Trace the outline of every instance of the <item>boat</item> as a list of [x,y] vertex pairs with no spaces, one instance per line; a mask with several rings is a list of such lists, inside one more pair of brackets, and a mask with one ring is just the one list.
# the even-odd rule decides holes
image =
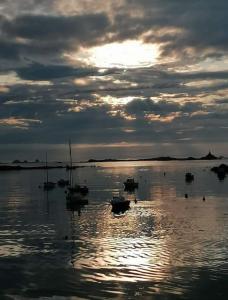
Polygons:
[[228,166],[225,164],[221,164],[220,166],[211,168],[211,171],[215,172],[217,175],[218,179],[222,181],[223,180],[225,179],[227,174],[228,174]]
[[188,182],[192,182],[194,179],[194,175],[191,173],[189,172],[185,174],[185,181]]
[[133,190],[138,188],[138,182],[135,182],[134,178],[126,178],[128,179],[124,182],[125,190]]
[[69,180],[61,179],[60,180],[59,179],[57,183],[59,187],[64,187],[69,185],[70,184]]
[[73,187],[69,187],[69,190],[76,193],[82,193],[80,194],[84,195],[88,194],[89,190],[87,186],[83,185],[85,186],[77,185],[76,183]]
[[124,212],[130,208],[130,200],[125,199],[125,197],[120,195],[118,196],[113,196],[113,198],[110,202],[112,206],[112,212],[117,213]]
[[[70,162],[70,170],[69,168],[70,173],[69,182],[69,186],[66,193],[66,198],[67,204],[68,206],[73,205],[87,205],[88,203],[88,199],[85,199],[84,196],[85,194],[82,193],[81,186],[79,185],[74,185],[73,181],[72,162],[72,156],[71,145],[71,141],[69,141]],[[85,186],[84,188],[86,192],[86,187],[88,193],[88,188]]]
[[43,183],[43,189],[46,190],[51,190],[55,188],[55,183],[50,181],[49,180],[48,166],[47,161],[47,152],[46,154],[46,167],[45,165],[46,173],[46,182]]
[[44,182],[43,187],[44,190],[50,190],[55,188],[55,183],[53,182],[47,181],[49,182]]

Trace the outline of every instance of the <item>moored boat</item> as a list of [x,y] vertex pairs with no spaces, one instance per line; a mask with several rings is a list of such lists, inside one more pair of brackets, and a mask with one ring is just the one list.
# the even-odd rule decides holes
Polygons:
[[130,190],[137,189],[138,187],[138,182],[135,181],[134,178],[126,178],[128,179],[124,182],[125,190]]
[[69,191],[77,193],[82,193],[80,194],[84,195],[88,194],[89,190],[88,187],[84,185],[85,186],[77,185],[76,183],[76,185],[69,187]]
[[194,179],[194,175],[191,173],[189,172],[185,174],[185,181],[188,182],[192,182]]
[[46,181],[48,182],[44,182],[43,187],[44,190],[50,190],[55,188],[55,183],[54,182]]
[[64,187],[69,185],[70,184],[69,180],[61,179],[60,180],[59,179],[57,183],[59,187]]
[[66,193],[66,197],[67,205],[87,205],[88,203],[88,199],[86,199],[85,200],[84,195],[88,193],[88,188],[85,186],[81,187],[80,185],[74,185],[73,181],[72,164],[72,163],[71,142],[69,141],[70,162],[70,174],[69,185],[68,189]]
[[118,196],[113,196],[113,198],[110,202],[112,206],[112,211],[115,212],[123,212],[130,208],[130,200],[125,199],[125,197],[120,195]]

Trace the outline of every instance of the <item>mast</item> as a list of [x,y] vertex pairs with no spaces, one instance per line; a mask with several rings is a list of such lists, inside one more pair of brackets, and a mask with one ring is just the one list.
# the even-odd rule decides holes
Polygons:
[[70,186],[73,186],[73,180],[72,165],[73,167],[72,162],[72,156],[71,145],[71,141],[69,138],[69,146],[70,160]]
[[49,179],[48,176],[48,171],[47,158],[47,151],[46,153],[46,182],[47,184]]

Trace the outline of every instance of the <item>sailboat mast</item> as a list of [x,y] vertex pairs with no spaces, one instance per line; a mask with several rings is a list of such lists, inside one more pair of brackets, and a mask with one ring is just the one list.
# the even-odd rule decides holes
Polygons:
[[48,177],[48,171],[47,158],[47,151],[46,153],[46,182],[48,183],[49,178]]
[[73,179],[72,166],[73,166],[72,161],[72,155],[71,144],[71,140],[69,140],[69,145],[70,159],[70,184],[72,187],[73,183]]

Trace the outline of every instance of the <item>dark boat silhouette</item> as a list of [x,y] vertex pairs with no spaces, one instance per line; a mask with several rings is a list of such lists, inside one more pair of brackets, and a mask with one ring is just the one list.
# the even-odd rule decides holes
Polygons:
[[228,173],[228,166],[224,164],[222,164],[217,167],[210,168],[212,169],[210,170],[216,173],[219,180],[224,180],[226,176]]
[[49,182],[44,182],[43,187],[44,190],[50,190],[54,189],[56,184],[53,182],[47,181]]
[[185,174],[185,181],[189,183],[193,181],[194,179],[194,175],[191,173],[189,172]]
[[83,186],[75,184],[75,185],[68,188],[69,191],[77,193],[82,193],[80,194],[84,195],[88,194],[89,190],[87,186]]
[[124,212],[130,208],[130,200],[125,199],[125,197],[120,195],[118,196],[113,196],[113,198],[110,202],[112,206],[112,212],[117,213]]
[[64,187],[69,185],[70,184],[69,180],[61,179],[57,182],[57,183],[59,187]]
[[129,178],[124,182],[125,190],[130,190],[130,191],[138,188],[138,182],[135,182],[134,178]]

